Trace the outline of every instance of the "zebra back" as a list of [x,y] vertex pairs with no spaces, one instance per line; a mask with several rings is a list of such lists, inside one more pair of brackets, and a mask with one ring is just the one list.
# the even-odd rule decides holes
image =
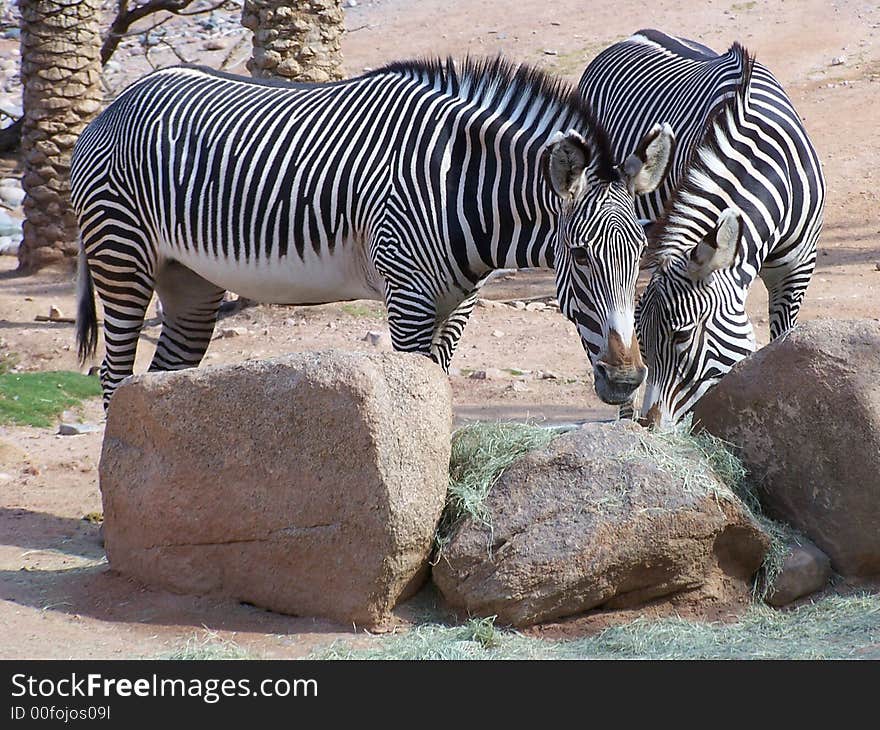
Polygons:
[[621,162],[655,123],[669,123],[676,136],[677,144],[670,172],[658,190],[636,199],[636,213],[644,220],[653,221],[660,217],[669,198],[683,176],[694,147],[700,140],[708,120],[721,104],[733,94],[742,76],[744,61],[741,47],[736,43],[724,54],[717,54],[704,46],[654,30],[641,30],[629,38],[605,49],[587,66],[579,82],[579,90],[607,132],[614,157]]
[[458,284],[472,284],[496,266],[544,266],[553,264],[552,240],[558,204],[538,170],[541,148],[555,130],[579,129],[590,149],[588,174],[592,180],[611,181],[616,175],[606,136],[589,108],[571,87],[539,71],[498,59],[467,59],[459,64],[439,60],[399,62],[354,79],[322,85],[282,83],[244,78],[202,68],[174,67],[151,74],[130,87],[86,129],[75,147],[71,172],[74,207],[88,228],[99,206],[107,207],[111,189],[118,207],[138,214],[151,242],[183,260],[198,254],[250,264],[271,263],[292,255],[302,259],[325,256],[355,240],[365,242],[399,205],[397,217],[408,216],[417,249],[451,254]]
[[[749,269],[742,284],[745,288],[768,261],[779,263],[794,253],[804,259],[815,256],[815,240],[821,227],[825,193],[824,179],[818,157],[795,109],[779,83],[768,69],[754,60],[744,48],[735,43],[731,50],[741,59],[741,74],[731,92],[709,116],[685,163],[685,169],[657,222],[651,244],[655,260],[675,253],[686,253],[709,232],[725,208],[737,211],[742,217],[747,248],[741,262]],[[805,250],[804,241],[811,240],[810,250]]]

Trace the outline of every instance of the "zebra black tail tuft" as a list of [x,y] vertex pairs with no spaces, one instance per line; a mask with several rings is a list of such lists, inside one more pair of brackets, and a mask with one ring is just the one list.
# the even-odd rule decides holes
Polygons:
[[96,310],[94,296],[94,285],[83,246],[80,244],[78,260],[77,295],[76,337],[78,358],[81,365],[93,357],[97,349],[98,331]]

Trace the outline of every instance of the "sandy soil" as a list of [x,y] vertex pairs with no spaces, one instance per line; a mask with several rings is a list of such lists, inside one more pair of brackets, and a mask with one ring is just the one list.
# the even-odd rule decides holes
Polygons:
[[[410,55],[504,54],[514,59],[536,63],[576,81],[588,60],[606,45],[648,25],[697,39],[719,50],[740,39],[778,75],[798,107],[824,162],[829,196],[819,264],[802,313],[803,319],[879,317],[880,259],[877,174],[880,153],[875,137],[880,110],[880,8],[868,2],[673,2],[658,0],[647,17],[644,2],[595,3],[588,14],[576,0],[480,3],[463,0],[386,0],[346,10],[349,33],[343,47],[350,74]],[[281,616],[236,603],[176,596],[144,588],[107,569],[96,525],[83,518],[101,509],[97,472],[102,433],[63,438],[50,429],[0,427],[0,657],[152,657],[166,654],[190,641],[231,641],[259,657],[296,657],[335,639],[356,640],[351,629],[325,622]],[[454,362],[453,389],[458,418],[507,417],[568,421],[612,417],[614,412],[595,399],[578,336],[557,311],[530,311],[491,303],[476,309]],[[265,357],[290,351],[335,348],[372,350],[364,334],[387,329],[380,304],[368,302],[305,308],[257,306],[221,321],[218,331],[236,328],[237,336],[219,337],[210,346],[206,362],[218,363]],[[23,370],[76,369],[72,324],[35,322],[52,304],[73,315],[73,286],[69,272],[51,271],[27,279],[14,276],[15,259],[0,258],[0,354],[16,353]],[[485,296],[498,302],[553,296],[550,272],[520,272],[494,281]],[[766,294],[758,283],[749,301],[761,344],[767,340]],[[199,55],[197,43],[188,55],[217,65],[244,35],[224,34],[227,49]],[[160,329],[156,325],[145,328],[137,367],[144,369]],[[149,67],[136,53],[126,60],[122,74],[132,78]],[[103,411],[97,401],[85,404],[78,418],[101,424]],[[490,367],[502,372],[491,379],[473,379],[469,373]],[[0,177],[14,172],[15,160],[0,162]],[[403,624],[414,609],[406,605],[400,611]],[[843,54],[848,62],[832,66],[832,59]],[[435,599],[421,595],[419,607]]]

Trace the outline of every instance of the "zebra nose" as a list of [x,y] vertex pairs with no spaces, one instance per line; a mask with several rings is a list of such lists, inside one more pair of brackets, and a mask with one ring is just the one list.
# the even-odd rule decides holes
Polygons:
[[646,376],[646,368],[642,365],[613,365],[600,359],[594,366],[594,380],[596,393],[604,402],[614,405],[619,405],[627,403],[632,399],[634,393],[644,381]]

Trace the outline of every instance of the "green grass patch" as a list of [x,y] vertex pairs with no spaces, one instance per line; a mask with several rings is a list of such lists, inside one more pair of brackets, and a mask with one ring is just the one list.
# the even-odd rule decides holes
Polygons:
[[17,353],[10,351],[0,352],[0,375],[8,373],[19,364],[20,358]]
[[338,640],[326,647],[313,652],[307,659],[333,660],[473,660],[496,659],[537,659],[545,648],[543,642],[526,638],[515,632],[501,630],[494,626],[494,618],[472,619],[463,625],[451,626],[435,623],[422,624],[402,633],[371,637],[369,646],[356,649],[348,647],[345,640]]
[[54,425],[54,421],[64,410],[79,405],[84,399],[101,396],[101,386],[98,378],[67,371],[52,372],[12,373],[0,374],[0,423],[7,425],[24,425],[47,427]]
[[257,658],[232,641],[220,638],[215,632],[206,631],[204,636],[192,635],[178,648],[160,658],[171,660],[188,660],[192,661],[215,660],[234,660],[253,659]]
[[[608,39],[595,40],[572,51],[565,53],[560,53],[551,59],[554,71],[560,75],[579,78],[588,64],[603,50],[614,43],[622,40],[628,36],[620,36]],[[545,61],[543,49],[537,54]]]
[[633,453],[624,455],[624,458],[646,458],[680,481],[682,491],[692,495],[702,495],[710,493],[718,500],[737,501],[736,488],[745,477],[745,470],[740,461],[729,451],[721,440],[708,435],[692,433],[691,421],[689,416],[670,430],[644,431],[638,433],[640,445]]
[[346,303],[341,306],[341,310],[347,315],[358,318],[383,319],[385,315],[384,309],[379,305],[374,306],[358,303]]
[[562,431],[529,424],[497,422],[479,422],[463,426],[453,434],[451,447],[450,474],[446,503],[434,540],[439,552],[448,542],[457,525],[466,517],[470,517],[491,529],[491,516],[485,504],[489,492],[507,467],[520,457],[530,451],[545,448]]
[[790,611],[779,611],[760,604],[753,605],[740,620],[730,624],[694,622],[676,618],[651,621],[642,619],[623,626],[609,628],[598,635],[558,646],[557,651],[567,657],[674,659],[811,659],[880,658],[880,596],[868,594],[846,597],[832,596]]
[[686,659],[880,659],[880,595],[859,594],[846,597],[834,596],[788,611],[775,610],[763,605],[754,605],[735,623],[704,623],[675,618],[651,620],[639,619],[628,624],[609,628],[594,636],[568,641],[551,641],[528,637],[517,632],[500,629],[490,619],[472,620],[461,626],[426,624],[396,635],[371,637],[367,647],[352,649],[337,641],[306,658],[313,659],[395,659],[419,660],[434,659]]

